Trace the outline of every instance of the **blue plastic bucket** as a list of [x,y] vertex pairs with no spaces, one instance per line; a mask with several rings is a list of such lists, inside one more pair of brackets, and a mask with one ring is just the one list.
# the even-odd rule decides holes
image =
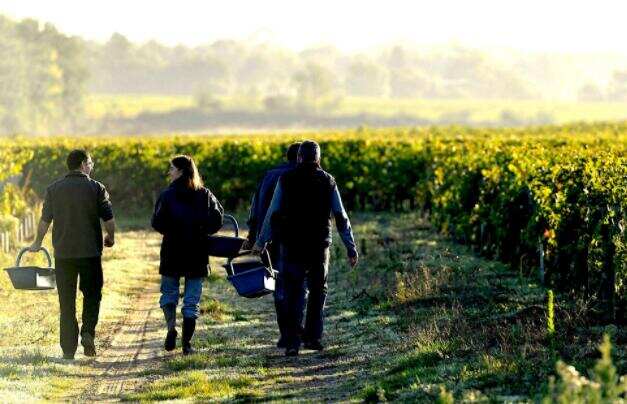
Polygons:
[[275,288],[275,275],[272,270],[262,266],[250,270],[233,275],[227,277],[236,290],[239,295],[248,298],[255,298],[274,292]]

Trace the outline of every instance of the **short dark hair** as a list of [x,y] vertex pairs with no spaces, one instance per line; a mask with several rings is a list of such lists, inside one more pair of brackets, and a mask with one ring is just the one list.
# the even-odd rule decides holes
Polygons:
[[85,162],[90,158],[90,154],[86,150],[80,149],[75,149],[70,152],[67,158],[66,162],[69,170],[76,170],[80,168],[81,164]]
[[298,151],[302,143],[300,142],[293,142],[288,148],[286,155],[288,162],[294,163],[297,161]]
[[300,156],[301,161],[305,163],[309,163],[314,162],[320,159],[320,146],[314,141],[307,140],[302,142],[299,148],[298,153],[299,158]]

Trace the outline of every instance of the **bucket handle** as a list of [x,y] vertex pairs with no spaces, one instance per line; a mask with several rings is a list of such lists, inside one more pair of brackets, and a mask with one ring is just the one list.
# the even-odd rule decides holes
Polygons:
[[[275,277],[275,271],[273,267],[271,262],[270,255],[267,249],[263,249],[263,253],[265,253],[266,257],[269,267],[266,267],[266,271],[271,277]],[[227,264],[227,274],[231,276],[235,273],[234,272],[232,262],[234,257],[228,259]],[[239,253],[235,257],[243,256],[251,254],[251,250],[244,250]]]
[[229,214],[225,214],[223,215],[224,219],[225,219],[231,222],[235,235],[235,237],[239,237],[239,226],[237,221],[234,216],[233,216]]
[[[52,261],[49,253],[46,248],[42,246],[36,252],[43,251],[47,259],[48,263],[48,267],[51,268],[52,266]],[[21,259],[24,253],[29,251],[29,248],[23,248],[19,251],[16,262],[16,267],[20,267],[20,265]]]

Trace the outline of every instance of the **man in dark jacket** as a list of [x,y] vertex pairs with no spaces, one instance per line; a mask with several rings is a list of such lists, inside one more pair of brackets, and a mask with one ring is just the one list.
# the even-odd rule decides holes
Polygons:
[[[281,175],[290,170],[296,167],[298,150],[301,144],[300,142],[295,142],[289,146],[286,154],[287,162],[268,170],[259,184],[253,197],[250,209],[248,222],[249,230],[247,241],[243,248],[250,248],[254,245],[261,230],[261,226],[268,210],[277,183]],[[286,308],[282,306],[284,299],[279,299],[275,292],[274,297],[275,307],[280,337],[277,343],[277,347],[282,348],[286,347],[285,343],[284,332],[285,328],[284,321]],[[269,247],[270,259],[273,265],[277,266],[279,258],[279,248],[278,243],[272,243]],[[282,277],[279,275],[277,282],[282,283]]]
[[298,150],[301,144],[300,142],[295,142],[290,145],[286,153],[287,162],[279,165],[267,171],[260,182],[254,195],[252,200],[247,223],[249,227],[248,240],[249,247],[253,246],[261,230],[261,226],[268,210],[275,188],[280,176],[286,172],[296,167]]
[[301,144],[298,154],[298,164],[296,168],[283,174],[278,182],[259,237],[253,251],[260,252],[269,240],[278,241],[280,245],[279,271],[284,280],[282,285],[277,284],[277,294],[287,308],[285,324],[286,356],[297,356],[301,342],[299,318],[302,318],[303,307],[302,300],[306,288],[309,292],[305,325],[302,338],[306,349],[322,350],[321,338],[323,333],[323,311],[327,293],[327,280],[329,260],[329,247],[331,243],[331,214],[335,217],[336,225],[347,251],[349,264],[353,267],[357,264],[358,256],[349,220],[342,204],[338,188],[333,177],[320,168],[320,148],[316,142],[306,141]]
[[56,267],[56,278],[60,307],[60,342],[64,359],[73,359],[77,348],[79,331],[76,315],[76,295],[77,279],[84,298],[82,315],[81,342],[86,356],[96,356],[94,340],[102,293],[103,279],[101,260],[103,241],[101,219],[104,224],[106,234],[104,245],[111,248],[114,244],[115,223],[109,196],[103,184],[89,177],[93,167],[93,160],[85,150],[73,150],[67,158],[68,175],[52,184],[46,190],[42,213],[36,238],[29,250],[34,252],[40,250],[43,239],[50,225],[54,221],[52,237]]

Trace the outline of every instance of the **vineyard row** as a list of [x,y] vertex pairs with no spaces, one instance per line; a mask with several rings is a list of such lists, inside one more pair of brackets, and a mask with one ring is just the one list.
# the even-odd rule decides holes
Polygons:
[[432,223],[458,241],[468,244],[484,255],[504,261],[517,268],[546,268],[546,282],[566,291],[580,292],[596,300],[607,316],[624,316],[627,275],[626,228],[627,192],[627,125],[578,125],[524,129],[488,129],[438,128],[419,130],[364,130],[312,135],[266,135],[221,137],[61,138],[16,141],[0,143],[3,156],[22,156],[21,172],[40,196],[47,184],[64,173],[64,161],[69,150],[79,146],[88,148],[95,160],[94,177],[106,184],[118,212],[144,211],[151,207],[156,193],[165,186],[169,158],[178,153],[190,154],[195,158],[206,184],[229,209],[246,206],[263,171],[280,162],[288,144],[296,139],[313,138],[319,141],[323,151],[322,165],[335,176],[346,204],[352,210],[401,210],[420,209],[430,214]]

